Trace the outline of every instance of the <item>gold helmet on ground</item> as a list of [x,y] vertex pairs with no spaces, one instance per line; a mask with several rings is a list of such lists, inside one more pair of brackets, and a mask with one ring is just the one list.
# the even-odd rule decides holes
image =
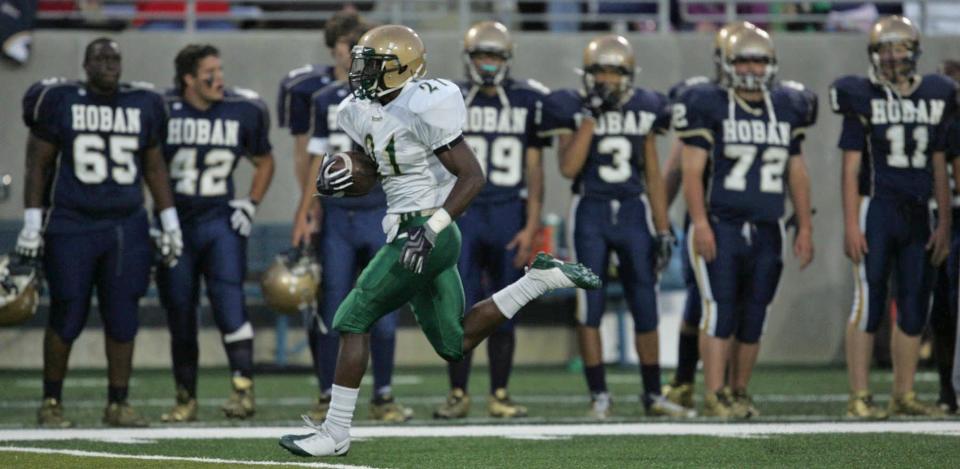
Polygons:
[[[731,33],[724,48],[722,55],[722,80],[726,85],[737,89],[758,90],[771,86],[778,70],[775,47],[772,40],[767,32],[758,28],[743,28]],[[742,61],[760,62],[764,64],[764,72],[760,75],[755,75],[751,73],[737,74],[735,64]]]
[[[479,86],[498,86],[508,74],[510,61],[513,54],[513,42],[507,27],[497,21],[484,21],[475,24],[465,31],[463,57],[466,69],[466,74],[473,84]],[[491,55],[497,57],[503,61],[499,66],[491,64],[475,64],[473,59],[483,55]]]
[[[584,90],[588,97],[602,101],[602,105],[594,107],[605,109],[613,109],[619,107],[625,99],[629,97],[636,70],[636,63],[633,49],[627,39],[619,35],[611,34],[598,37],[590,41],[584,49],[583,80]],[[619,74],[621,78],[615,87],[597,81],[597,74],[602,72],[613,72]]]
[[349,75],[349,86],[354,95],[361,99],[374,99],[400,88],[412,79],[426,75],[426,54],[424,45],[418,34],[411,28],[399,25],[384,25],[372,29],[363,35],[351,51],[352,59]]
[[26,263],[20,263],[18,256],[2,255],[0,259],[0,326],[11,326],[24,323],[34,316],[39,303],[39,275],[36,268]]
[[320,283],[320,268],[311,251],[304,249],[293,249],[277,256],[274,262],[263,275],[261,282],[261,286],[264,299],[268,307],[280,313],[293,314],[300,312],[315,304]]
[[921,53],[920,44],[920,35],[917,29],[910,20],[902,16],[895,15],[881,18],[874,23],[870,30],[868,50],[872,74],[876,78],[890,82],[896,82],[913,76],[916,72],[917,61]]

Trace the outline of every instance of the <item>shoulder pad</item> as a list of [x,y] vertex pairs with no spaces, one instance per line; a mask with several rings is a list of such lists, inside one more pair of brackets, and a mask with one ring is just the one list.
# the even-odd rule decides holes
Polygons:
[[846,114],[854,112],[854,101],[858,99],[867,99],[871,93],[872,84],[864,77],[849,75],[836,79],[830,87],[830,94],[831,108],[835,113]]
[[234,94],[239,97],[246,99],[254,100],[261,99],[258,93],[252,90],[238,87],[234,87],[229,90]]
[[695,77],[690,77],[672,86],[668,91],[667,96],[672,100],[676,99],[684,92],[688,89],[695,86],[712,83],[713,80],[705,76],[693,76]]
[[132,81],[128,83],[128,84],[131,89],[138,89],[155,90],[156,88],[154,84],[149,82],[143,81]]
[[797,90],[802,91],[807,90],[804,84],[800,82],[792,80],[784,80],[780,82],[781,86],[788,88]]
[[435,127],[448,129],[462,126],[466,116],[466,109],[460,88],[450,81],[439,79],[420,80],[411,85],[416,87],[409,101],[409,109],[416,114],[428,124]]
[[527,79],[523,81],[525,85],[533,90],[538,92],[543,95],[549,95],[551,91],[550,89],[538,81],[533,79]]
[[287,73],[287,79],[298,77],[297,76],[313,72],[315,67],[311,64],[306,64],[302,66],[294,69]]

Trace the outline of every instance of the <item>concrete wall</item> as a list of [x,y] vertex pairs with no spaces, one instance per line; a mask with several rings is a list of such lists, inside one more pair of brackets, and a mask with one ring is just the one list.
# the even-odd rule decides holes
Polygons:
[[[835,145],[841,120],[829,113],[826,95],[828,84],[839,75],[866,71],[865,37],[853,35],[777,35],[781,77],[800,81],[820,93],[821,108],[818,125],[808,133],[806,149],[814,189],[816,262],[803,273],[788,259],[780,295],[770,313],[762,359],[769,362],[817,362],[841,360],[842,332],[851,297],[851,268],[843,255],[839,184],[840,166]],[[124,52],[124,80],[146,80],[165,86],[172,82],[172,60],[177,49],[188,42],[207,41],[220,46],[228,82],[259,91],[272,108],[275,104],[277,83],[285,72],[305,63],[329,61],[319,32],[248,32],[232,34],[208,33],[193,35],[129,32],[116,37]],[[14,174],[14,199],[0,207],[0,219],[18,219],[22,214],[20,199],[26,131],[20,121],[20,97],[30,82],[49,76],[81,77],[80,57],[84,46],[95,35],[75,32],[40,32],[36,37],[33,61],[25,68],[0,70],[0,144],[0,172]],[[710,55],[711,37],[688,35],[666,36],[631,36],[642,71],[637,84],[661,90],[689,75],[713,73]],[[518,34],[514,76],[535,78],[552,88],[577,86],[579,80],[573,69],[580,64],[582,47],[590,36]],[[278,165],[275,181],[257,216],[259,221],[284,222],[290,219],[298,196],[292,181],[291,138],[278,128],[271,133]],[[425,34],[430,75],[457,78],[463,75],[459,34]],[[557,173],[555,156],[547,157],[547,212],[566,213],[569,197],[568,183]],[[939,60],[957,53],[954,38],[925,39],[921,70],[932,71]],[[249,167],[242,166],[239,187],[244,187],[249,177]],[[676,225],[682,222],[682,207],[675,207],[671,214]],[[661,146],[661,159],[666,155],[666,138]]]

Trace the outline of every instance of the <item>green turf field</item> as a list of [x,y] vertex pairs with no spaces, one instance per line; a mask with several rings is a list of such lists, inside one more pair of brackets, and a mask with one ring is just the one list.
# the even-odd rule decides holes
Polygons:
[[[83,430],[74,433],[34,432],[33,425],[40,394],[39,372],[0,370],[0,467],[212,467],[216,462],[196,458],[216,458],[227,467],[254,461],[273,466],[286,462],[302,464],[408,468],[513,467],[531,468],[684,466],[689,467],[948,467],[960,460],[960,419],[929,423],[910,419],[891,421],[876,427],[844,421],[846,379],[843,368],[758,368],[752,390],[762,414],[756,423],[732,424],[705,418],[672,422],[644,417],[638,402],[639,378],[637,370],[611,368],[607,378],[614,398],[615,417],[603,425],[584,418],[588,402],[582,375],[562,368],[518,368],[510,384],[515,399],[529,407],[531,417],[503,426],[485,416],[486,369],[476,369],[470,384],[475,399],[470,419],[464,422],[440,422],[430,419],[432,408],[444,399],[447,377],[441,368],[398,369],[393,389],[399,400],[415,409],[415,419],[406,425],[384,427],[366,419],[370,386],[363,387],[350,455],[332,460],[307,460],[291,456],[276,445],[276,437],[285,432],[303,432],[298,415],[309,407],[317,389],[307,374],[260,375],[256,385],[258,412],[253,420],[238,423],[224,420],[217,410],[229,387],[225,370],[202,370],[199,385],[201,422],[171,429],[159,423],[159,416],[172,402],[172,379],[168,371],[135,371],[130,401],[155,422],[148,434],[133,430],[103,431],[99,420],[104,404],[106,384],[103,371],[71,371],[63,393],[67,415]],[[917,388],[923,398],[935,400],[936,378],[930,373],[920,373]],[[872,385],[881,403],[885,403],[890,374],[877,371]]]

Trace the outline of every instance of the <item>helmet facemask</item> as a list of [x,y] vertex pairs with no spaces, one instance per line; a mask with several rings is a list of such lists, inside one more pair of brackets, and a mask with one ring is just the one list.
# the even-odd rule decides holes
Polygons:
[[352,93],[359,99],[376,99],[404,86],[411,79],[422,75],[424,71],[422,61],[416,70],[409,74],[409,66],[402,65],[397,55],[387,54],[377,54],[373,48],[358,45],[353,48],[351,66],[348,76],[349,85]]
[[908,80],[916,74],[917,63],[920,53],[917,42],[910,40],[900,40],[879,43],[870,45],[868,49],[871,64],[874,76],[883,81],[893,84]]
[[[585,68],[583,75],[583,83],[585,92],[588,98],[601,101],[590,103],[592,107],[605,110],[613,110],[619,108],[629,93],[633,80],[633,71],[623,66],[601,65],[594,64]],[[620,78],[616,84],[598,79],[598,75],[605,72],[618,74]]]
[[[758,91],[769,88],[774,80],[778,69],[775,58],[765,54],[755,54],[745,53],[735,56],[726,58],[723,64],[724,74],[728,85],[733,88],[738,90],[753,91]],[[737,65],[742,63],[759,63],[763,64],[763,71],[760,75],[749,72],[745,73],[738,73],[737,69]]]
[[[497,49],[478,48],[463,52],[463,57],[467,76],[474,85],[484,87],[498,86],[508,77],[511,55],[508,51]],[[488,64],[477,64],[476,61],[491,56],[499,58],[502,62],[498,65]]]

